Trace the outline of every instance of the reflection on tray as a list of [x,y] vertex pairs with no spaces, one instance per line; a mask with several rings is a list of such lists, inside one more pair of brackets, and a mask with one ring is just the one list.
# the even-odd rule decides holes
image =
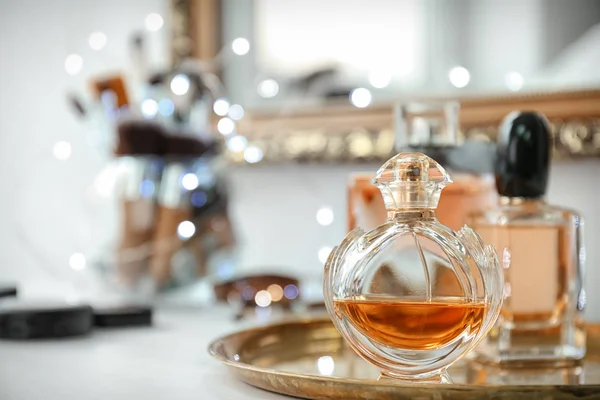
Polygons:
[[[585,369],[583,365],[561,368],[506,369],[464,361],[453,366],[449,372],[454,384],[483,384],[506,385],[576,385],[585,383]],[[377,380],[379,376],[379,369],[358,357],[350,349],[344,351],[322,355],[315,355],[303,357],[290,361],[277,362],[269,366],[276,370],[295,373],[357,379]],[[588,376],[593,382],[587,383],[600,383],[600,371],[596,370],[595,376]]]
[[[586,368],[582,365],[560,368],[554,368],[506,369],[478,364],[473,362],[468,364],[466,371],[466,382],[472,384],[488,384],[511,385],[578,385],[586,383],[585,378]],[[600,373],[596,365],[595,376],[588,376],[593,381],[588,383],[599,383]]]
[[363,360],[356,355],[349,349],[338,353],[333,353],[303,357],[292,361],[283,362],[274,364],[272,368],[278,370],[297,373],[345,378],[362,379],[369,379],[376,380],[379,376],[381,370]]
[[[316,320],[316,321],[279,324],[244,332],[217,343],[221,346],[218,352],[226,358],[240,364],[282,372],[292,373],[301,376],[311,375],[347,379],[355,379],[371,381],[379,379],[379,369],[358,357],[340,336],[329,320]],[[455,384],[463,384],[480,385],[484,384],[499,385],[543,385],[547,386],[562,385],[600,384],[600,362],[592,351],[583,364],[563,368],[509,369],[480,364],[466,359],[460,361],[449,369],[450,377]],[[596,336],[590,335],[593,340]]]

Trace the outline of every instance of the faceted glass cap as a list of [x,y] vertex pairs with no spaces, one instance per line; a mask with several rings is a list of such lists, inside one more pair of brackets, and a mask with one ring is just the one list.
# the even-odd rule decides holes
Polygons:
[[372,181],[373,185],[379,188],[382,193],[386,208],[390,210],[399,209],[436,208],[438,203],[441,191],[445,185],[452,182],[451,178],[441,165],[434,160],[424,154],[416,152],[400,153],[389,160],[378,170]]

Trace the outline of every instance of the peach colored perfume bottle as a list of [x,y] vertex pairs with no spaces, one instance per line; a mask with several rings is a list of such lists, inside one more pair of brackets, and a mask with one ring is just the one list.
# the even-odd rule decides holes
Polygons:
[[380,368],[384,377],[416,381],[449,382],[445,370],[478,344],[495,322],[501,308],[503,281],[501,267],[493,247],[485,245],[477,234],[466,225],[457,232],[439,222],[435,214],[442,189],[452,180],[438,163],[421,153],[400,153],[382,166],[373,179],[373,184],[381,191],[388,217],[383,224],[367,232],[358,227],[350,232],[339,246],[332,251],[325,265],[324,284],[325,303],[335,326],[353,349],[364,359]]
[[[492,164],[485,144],[473,144],[458,146],[459,115],[460,105],[455,102],[437,102],[419,103],[415,102],[397,105],[395,120],[395,147],[397,151],[420,151],[436,159],[452,174],[453,182],[448,184],[441,193],[437,213],[440,222],[455,230],[459,229],[466,223],[467,217],[470,213],[491,208],[496,204],[497,198],[493,177],[487,172],[491,170]],[[351,176],[348,187],[347,208],[348,232],[358,226],[368,230],[384,222],[386,213],[382,198],[377,188],[370,185],[370,174],[357,173]]]
[[503,261],[505,281],[504,293],[506,297],[497,329],[478,350],[479,359],[495,363],[541,363],[561,364],[582,359],[586,351],[586,339],[583,314],[585,299],[583,280],[584,247],[582,238],[583,220],[577,212],[548,204],[544,199],[549,174],[551,143],[549,125],[543,116],[529,112],[515,112],[507,117],[500,128],[496,166],[496,186],[501,197],[497,207],[490,211],[475,214],[472,218],[472,226],[489,243],[493,245]]

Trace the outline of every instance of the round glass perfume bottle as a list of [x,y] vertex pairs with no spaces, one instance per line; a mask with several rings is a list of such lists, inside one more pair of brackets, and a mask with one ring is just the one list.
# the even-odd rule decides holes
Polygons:
[[474,231],[465,226],[457,232],[439,222],[436,217],[436,209],[442,188],[452,180],[444,169],[432,159],[420,153],[400,153],[384,164],[378,171],[372,182],[381,192],[387,211],[387,221],[382,225],[366,233],[360,228],[353,229],[331,253],[325,265],[324,292],[327,309],[335,325],[352,349],[363,358],[381,369],[381,377],[430,382],[450,382],[445,370],[476,346],[491,328],[498,317],[503,297],[503,279],[501,267],[494,249],[485,245]]

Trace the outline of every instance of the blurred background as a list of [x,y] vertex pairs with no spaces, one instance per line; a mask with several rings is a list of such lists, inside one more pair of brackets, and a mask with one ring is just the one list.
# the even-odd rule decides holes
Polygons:
[[[110,294],[165,297],[181,303],[206,304],[223,294],[212,285],[251,275],[268,273],[294,278],[268,290],[268,300],[297,297],[296,284],[307,302],[319,302],[322,267],[330,249],[345,236],[348,226],[348,185],[350,174],[373,171],[394,152],[393,104],[418,98],[452,99],[461,102],[461,139],[491,145],[499,119],[513,109],[532,107],[547,114],[554,126],[556,148],[548,197],[551,202],[579,210],[586,218],[588,288],[600,281],[600,220],[598,179],[600,154],[600,2],[593,0],[483,0],[322,1],[262,0],[176,0],[80,1],[4,0],[0,4],[0,180],[5,194],[0,206],[0,281],[17,283],[23,295],[80,298]],[[600,321],[600,294],[589,291],[588,319]],[[256,285],[251,293],[243,293],[245,282],[237,295],[263,304]],[[477,172],[490,174],[491,158]]]

